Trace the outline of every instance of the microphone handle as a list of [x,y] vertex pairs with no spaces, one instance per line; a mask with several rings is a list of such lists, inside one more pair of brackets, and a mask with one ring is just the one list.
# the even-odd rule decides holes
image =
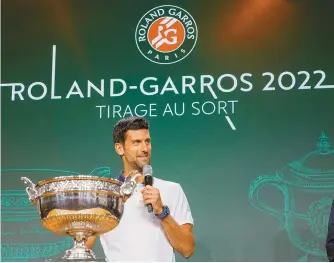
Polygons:
[[[151,187],[153,183],[153,179],[152,176],[145,176],[144,179],[145,185],[151,185]],[[152,213],[153,212],[153,208],[151,204],[147,204],[147,208],[149,213]]]
[[147,207],[149,213],[152,213],[153,212],[153,208],[151,204],[148,204]]

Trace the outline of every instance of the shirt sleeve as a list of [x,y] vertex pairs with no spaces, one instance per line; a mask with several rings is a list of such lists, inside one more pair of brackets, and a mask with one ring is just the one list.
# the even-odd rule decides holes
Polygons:
[[331,262],[334,262],[334,199],[333,201],[331,211],[329,219],[328,228],[328,232],[326,242],[326,248],[328,260]]
[[186,224],[190,224],[194,225],[194,221],[192,216],[190,207],[186,196],[180,184],[176,184],[175,195],[175,200],[173,208],[173,211],[171,211],[171,214],[175,221],[180,225]]

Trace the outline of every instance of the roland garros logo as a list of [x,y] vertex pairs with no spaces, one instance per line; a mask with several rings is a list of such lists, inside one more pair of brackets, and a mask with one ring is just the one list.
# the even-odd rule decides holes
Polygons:
[[170,64],[178,62],[187,57],[195,47],[197,40],[198,32],[195,20],[193,18],[187,11],[179,7],[171,5],[162,5],[154,8],[147,12],[140,20],[136,27],[135,38],[137,47],[143,56],[154,63],[163,64]]

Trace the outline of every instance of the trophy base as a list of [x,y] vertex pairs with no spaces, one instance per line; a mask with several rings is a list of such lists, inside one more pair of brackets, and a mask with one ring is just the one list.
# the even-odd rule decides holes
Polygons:
[[86,260],[78,259],[68,259],[60,258],[57,258],[53,259],[46,259],[45,262],[106,262],[106,260],[102,259],[87,260],[86,258]]
[[68,261],[96,261],[97,258],[96,257],[94,253],[91,249],[79,247],[75,247],[66,251],[64,257],[63,255],[63,260]]
[[85,242],[87,241],[87,237],[91,236],[93,234],[92,232],[83,230],[81,231],[75,230],[77,231],[69,231],[69,235],[73,236],[74,246],[70,249],[66,250],[65,254],[62,258],[62,262],[66,261],[67,262],[81,262],[79,261],[88,262],[94,262],[98,261],[96,257],[94,252],[86,246]]
[[87,260],[74,259],[72,260],[67,260],[63,258],[58,258],[54,259],[48,259],[43,262],[105,262],[107,261],[103,259]]

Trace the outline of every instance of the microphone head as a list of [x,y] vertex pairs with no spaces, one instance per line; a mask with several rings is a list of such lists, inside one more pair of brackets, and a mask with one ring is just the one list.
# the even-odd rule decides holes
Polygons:
[[144,165],[143,170],[143,175],[146,176],[152,176],[152,167],[149,165]]

